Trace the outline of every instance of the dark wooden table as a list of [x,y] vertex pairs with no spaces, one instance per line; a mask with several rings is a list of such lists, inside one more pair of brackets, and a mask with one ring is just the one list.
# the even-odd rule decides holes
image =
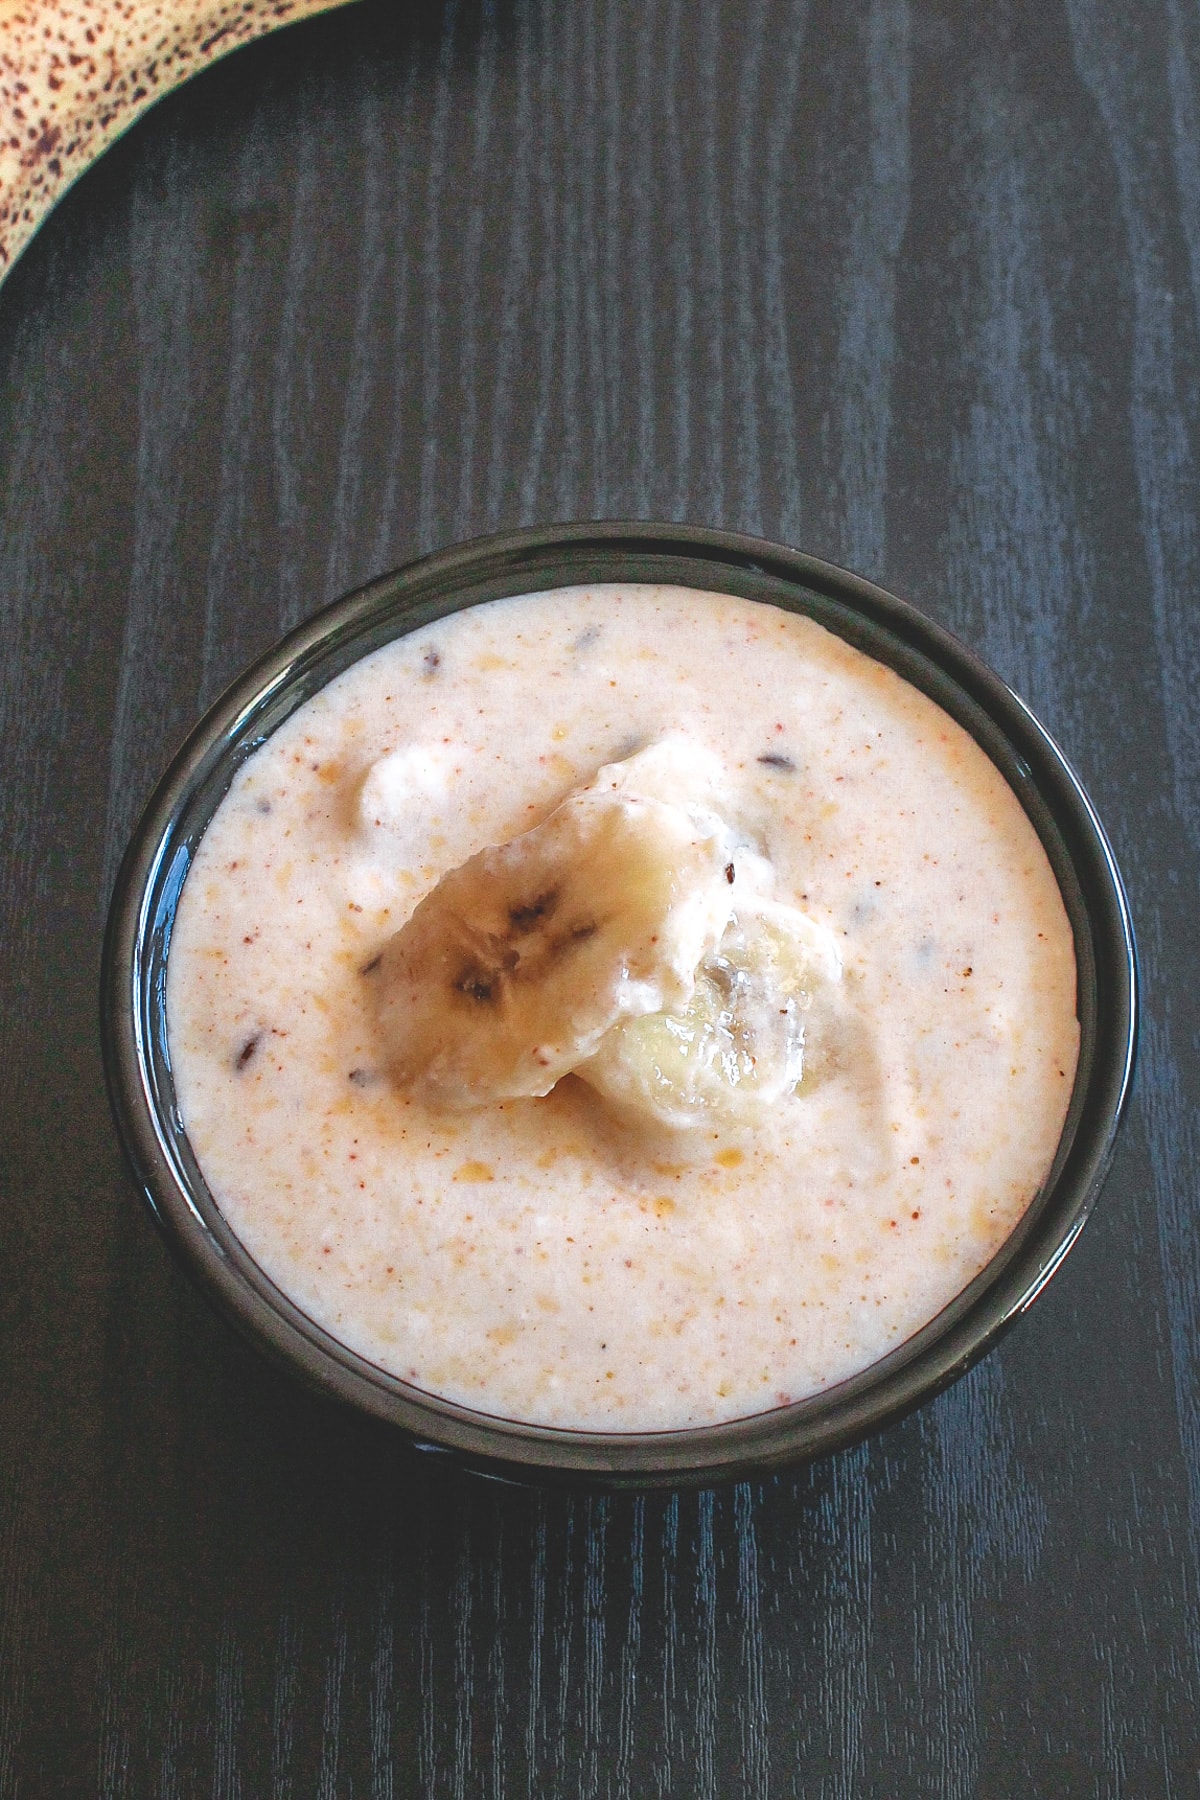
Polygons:
[[[480,5],[367,1],[241,52],[160,107],[83,179],[0,290],[0,1017],[0,1796],[662,1798],[1184,1797],[1200,1785],[1200,1232],[1197,1107],[1200,1097],[1200,13],[1184,0],[743,0],[510,0]],[[989,657],[1061,739],[1103,811],[1131,889],[1147,984],[1138,1094],[1102,1204],[1061,1274],[1004,1346],[941,1400],[870,1444],[802,1472],[720,1492],[609,1498],[506,1490],[413,1453],[387,1431],[311,1398],[243,1348],[174,1271],[122,1168],[101,1082],[95,996],[106,895],[135,815],[184,728],[251,655],[337,593],[423,550],[517,522],[619,515],[695,519],[792,541],[907,593]]]

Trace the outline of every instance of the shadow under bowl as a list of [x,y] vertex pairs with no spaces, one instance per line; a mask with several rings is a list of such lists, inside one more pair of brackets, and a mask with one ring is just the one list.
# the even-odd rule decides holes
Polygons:
[[[280,642],[218,701],[192,733],[152,797],[120,869],[109,917],[102,972],[102,1035],[110,1099],[126,1155],[154,1217],[202,1290],[263,1352],[325,1392],[398,1426],[424,1447],[450,1452],[486,1471],[523,1480],[568,1479],[618,1487],[710,1483],[832,1452],[883,1427],[945,1388],[983,1354],[1040,1292],[1083,1228],[1109,1164],[1133,1072],[1138,980],[1132,926],[1119,872],[1095,811],[1062,754],[1028,709],[978,657],[907,603],[856,576],[793,550],[736,534],[686,526],[607,522],[520,531],[478,541],[425,558],[339,601]],[[808,615],[927,694],[975,738],[1015,791],[1040,838],[1061,889],[1075,939],[1081,1048],[1072,1098],[1053,1168],[1016,1229],[979,1275],[924,1328],[860,1374],[805,1400],[728,1423],[670,1431],[612,1433],[543,1427],[489,1415],[411,1386],[355,1354],[301,1312],[252,1259],[220,1213],[189,1143],[177,1102],[168,1047],[165,978],[179,897],[198,844],[240,767],[295,710],[350,665],[396,638],[462,608],[507,596],[600,581],[669,583],[736,595]]]

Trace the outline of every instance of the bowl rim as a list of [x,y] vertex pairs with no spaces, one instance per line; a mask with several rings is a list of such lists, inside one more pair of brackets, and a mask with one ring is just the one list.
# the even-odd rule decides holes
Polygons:
[[[600,521],[527,528],[478,538],[416,560],[326,606],[267,651],[208,708],[169,765],[142,814],[118,873],[108,915],[101,970],[101,1033],[106,1083],[119,1138],[138,1187],[170,1246],[210,1300],[258,1348],[326,1393],[398,1426],[423,1448],[447,1451],[488,1472],[525,1481],[564,1479],[619,1487],[710,1483],[824,1455],[877,1431],[938,1393],[969,1368],[1036,1298],[1077,1239],[1109,1169],[1135,1066],[1138,1007],[1137,955],[1129,906],[1114,855],[1095,809],[1063,753],[1031,711],[977,654],[907,601],[829,562],[766,540],[709,527],[636,521]],[[258,1267],[224,1220],[195,1163],[175,1101],[165,1034],[165,971],[174,912],[193,850],[238,768],[302,701],[373,649],[441,616],[493,598],[604,582],[658,581],[741,595],[807,614],[922,688],[974,736],[1014,789],[1047,850],[1075,932],[1081,1030],[1080,1063],[1063,1137],[1048,1179],[996,1256],[933,1320],[863,1372],[802,1401],[725,1423],[665,1431],[617,1433],[542,1426],[500,1418],[420,1390],[379,1369],[314,1324]]]

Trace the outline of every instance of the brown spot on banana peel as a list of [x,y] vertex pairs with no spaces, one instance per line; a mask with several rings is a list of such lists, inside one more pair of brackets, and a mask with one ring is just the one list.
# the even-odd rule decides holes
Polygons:
[[346,3],[341,0],[61,0],[0,0],[0,282],[59,199],[87,168],[157,100],[234,49],[280,27]]

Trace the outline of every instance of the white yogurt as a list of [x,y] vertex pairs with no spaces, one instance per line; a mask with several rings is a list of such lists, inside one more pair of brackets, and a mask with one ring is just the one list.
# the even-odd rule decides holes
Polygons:
[[[1016,797],[975,741],[918,690],[809,620],[749,601],[663,586],[571,589],[476,607],[404,638],[356,665],[300,709],[242,769],[204,837],[182,894],[169,957],[168,1014],[172,1065],[186,1129],[217,1202],[252,1257],[307,1314],[358,1353],[421,1388],[501,1416],[560,1426],[639,1431],[709,1423],[781,1406],[862,1370],[937,1314],[997,1251],[1047,1175],[1066,1115],[1078,1053],[1073,936],[1044,850]],[[742,824],[774,865],[777,895],[834,932],[842,954],[841,1015],[813,1050],[821,1075],[745,1146],[714,1139],[709,1156],[624,1136],[595,1093],[570,1077],[545,1098],[438,1115],[398,1092],[385,1072],[366,968],[445,871],[530,827],[604,764],[677,730],[721,759]]]

